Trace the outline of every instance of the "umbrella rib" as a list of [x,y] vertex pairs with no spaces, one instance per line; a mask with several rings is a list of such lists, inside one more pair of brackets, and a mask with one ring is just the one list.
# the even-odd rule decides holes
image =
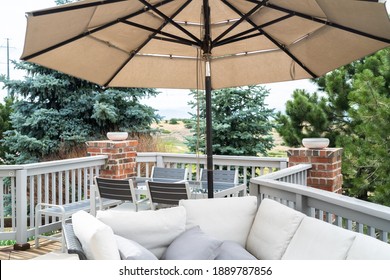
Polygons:
[[197,43],[193,41],[165,32],[146,26],[136,23],[124,20],[120,22],[148,31],[154,32],[152,33],[157,34],[159,34],[176,40],[173,41],[188,45],[197,45]]
[[388,39],[374,35],[361,31],[345,26],[325,20],[311,16],[307,15],[306,14],[294,11],[274,5],[275,4],[268,4],[267,7],[287,13],[289,13],[302,18],[316,22],[332,27],[336,28],[352,33],[366,37],[372,39],[383,42],[389,44],[390,44],[390,39]]
[[[173,22],[173,18],[178,14],[176,12],[175,15],[171,17],[169,17],[163,13],[154,6],[144,0],[137,0],[139,1],[149,8],[155,12],[165,20],[170,23],[184,33],[194,40],[199,46],[202,44],[201,40],[197,38],[197,37],[174,21]],[[187,1],[184,5],[186,6],[188,5]]]
[[[263,6],[268,2],[268,0],[264,0],[259,3],[247,13],[240,17],[240,19],[218,36],[212,43],[213,45],[217,43],[230,32],[240,24],[244,21],[246,20]],[[226,0],[222,0],[223,3],[224,1],[225,5],[227,1]]]
[[[142,9],[138,11],[119,19],[117,19],[113,21],[96,28],[90,31],[87,31],[81,34],[75,36],[64,41],[58,43],[45,49],[41,50],[37,52],[21,58],[23,60],[28,60],[38,56],[56,49],[73,42],[74,41],[78,40],[93,34],[104,29],[105,29],[122,21],[139,15],[147,12],[150,11],[150,7],[146,9]],[[161,2],[157,5],[165,5],[175,0],[165,0]]]
[[[318,76],[308,68],[297,58],[283,45],[278,42],[271,36],[266,32],[260,28],[257,28],[258,31],[264,33],[262,34],[285,53],[292,59],[300,66],[309,74],[314,78],[317,78]],[[240,16],[243,16],[243,13],[230,3],[226,1],[223,1],[226,5]],[[246,19],[247,22],[254,27],[258,27],[254,22],[249,19]]]
[[[189,46],[194,46],[194,43],[190,41],[178,40],[173,39],[159,36],[154,36],[154,38],[152,39],[158,40],[170,42]],[[197,45],[196,47],[198,47]]]
[[238,41],[252,37],[256,37],[251,35],[243,37],[241,37],[245,35],[251,33],[255,31],[261,32],[255,35],[258,36],[263,35],[262,31],[258,29],[264,28],[289,18],[293,17],[292,13],[287,15],[279,18],[266,23],[259,26],[257,26],[242,32],[227,38],[216,43],[213,47],[216,47],[230,43]]
[[233,43],[241,41],[252,38],[257,37],[264,35],[264,34],[260,32],[261,33],[251,34],[251,35],[236,37],[235,35],[235,38],[231,38],[224,40],[221,41],[216,45],[212,47],[218,47]]
[[[168,23],[168,21],[165,21],[157,30],[156,28],[157,33],[155,33],[152,35],[146,40],[135,50],[131,53],[129,57],[117,70],[108,80],[104,85],[106,88],[111,82],[118,74],[129,62],[129,61],[133,59],[138,52],[151,40],[156,37],[156,36]],[[178,8],[176,12],[172,15],[172,19],[173,18],[183,10],[192,0],[187,0],[182,6]],[[151,6],[150,9],[152,9]]]

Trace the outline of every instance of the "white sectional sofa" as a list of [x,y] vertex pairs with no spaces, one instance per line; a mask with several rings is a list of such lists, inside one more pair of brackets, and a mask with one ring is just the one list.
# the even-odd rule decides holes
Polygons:
[[239,259],[291,260],[293,259],[308,260],[390,259],[390,245],[370,237],[341,228],[307,216],[275,201],[265,198],[257,208],[257,198],[253,196],[242,197],[190,200],[184,200],[176,207],[154,211],[144,211],[136,212],[115,210],[99,211],[96,218],[85,212],[79,212],[73,215],[72,220],[74,232],[81,244],[87,259]]

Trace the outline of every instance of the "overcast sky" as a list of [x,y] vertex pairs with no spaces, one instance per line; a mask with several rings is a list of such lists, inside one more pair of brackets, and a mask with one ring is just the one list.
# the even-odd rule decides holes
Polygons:
[[[55,6],[54,0],[16,0],[8,1],[2,0],[0,6],[0,74],[7,74],[7,37],[9,40],[9,49],[10,59],[19,59],[22,52],[26,25],[25,12],[37,10],[48,7]],[[187,104],[190,98],[187,90],[161,90],[162,93],[156,98],[149,99],[143,102],[159,110],[160,115],[167,117],[165,118],[180,117],[178,118],[188,117],[187,112],[191,110]],[[298,88],[308,90],[310,93],[316,91],[316,86],[306,80],[268,84],[263,86],[270,90],[270,94],[266,101],[270,108],[273,108],[278,111],[283,111],[285,102],[290,99],[293,90]],[[24,74],[13,69],[11,64],[10,69],[10,79],[20,79]],[[0,101],[2,101],[6,92],[0,89]],[[390,12],[390,6],[389,2],[385,4]]]

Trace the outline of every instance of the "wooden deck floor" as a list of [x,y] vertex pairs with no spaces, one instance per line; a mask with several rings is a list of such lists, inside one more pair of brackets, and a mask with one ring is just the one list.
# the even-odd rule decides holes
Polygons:
[[31,246],[30,250],[20,251],[13,250],[13,246],[0,246],[0,260],[27,260],[42,256],[52,252],[61,252],[61,243],[56,241],[48,240],[40,240],[40,248],[35,248],[34,241],[30,242]]

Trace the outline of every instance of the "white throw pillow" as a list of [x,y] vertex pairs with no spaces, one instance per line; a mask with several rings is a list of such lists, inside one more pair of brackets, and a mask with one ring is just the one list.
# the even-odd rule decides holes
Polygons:
[[305,215],[280,203],[270,199],[264,199],[261,203],[249,234],[246,246],[247,250],[258,259],[269,260],[277,260],[281,258],[287,247],[290,241]]
[[342,260],[346,259],[347,254],[354,240],[356,235],[354,232],[341,228],[320,220],[310,217],[305,217],[296,232],[282,258],[284,260]]
[[138,212],[124,211],[97,211],[97,217],[98,219],[112,228],[115,234],[134,241],[138,243],[153,253],[157,258],[161,258],[162,254],[175,238],[180,234],[185,231],[186,212],[184,207],[174,207],[153,211],[142,211]]
[[182,200],[178,203],[186,208],[187,220],[186,229],[199,225],[202,231],[220,240],[229,240],[237,242],[243,246],[245,246],[246,241],[257,210],[257,197],[253,196],[247,196],[243,197],[220,198],[208,199],[198,199]]
[[376,239],[372,237],[361,234],[357,234],[357,235],[349,251],[347,256],[347,260],[390,260],[390,245],[385,242]]
[[124,260],[157,260],[156,256],[148,250],[136,242],[132,240],[130,240],[118,235],[115,235],[115,237],[119,251],[121,259]]
[[73,229],[75,234],[79,240],[88,259],[93,260],[120,260],[120,257],[116,241],[114,235],[113,230],[108,226],[103,223],[90,214],[84,211],[79,211],[72,215],[72,219]]

